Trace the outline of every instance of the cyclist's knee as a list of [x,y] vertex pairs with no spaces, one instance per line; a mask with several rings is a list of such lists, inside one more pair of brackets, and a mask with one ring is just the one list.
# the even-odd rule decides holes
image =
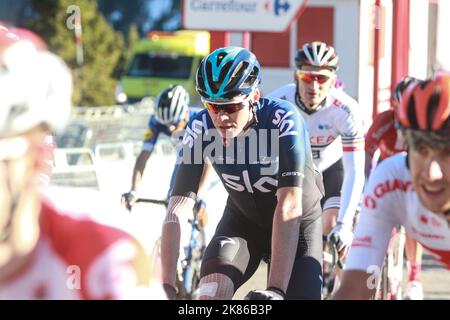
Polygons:
[[244,265],[240,265],[239,262],[233,264],[232,261],[228,261],[221,257],[217,257],[210,259],[205,259],[202,263],[200,275],[201,279],[206,278],[212,275],[220,274],[226,277],[230,280],[233,285],[233,288],[238,288],[243,281],[243,275],[248,264]]
[[218,273],[213,273],[205,276],[201,278],[199,286],[199,295],[198,299],[203,300],[231,300],[234,294],[234,286],[233,282],[230,277],[224,274]]

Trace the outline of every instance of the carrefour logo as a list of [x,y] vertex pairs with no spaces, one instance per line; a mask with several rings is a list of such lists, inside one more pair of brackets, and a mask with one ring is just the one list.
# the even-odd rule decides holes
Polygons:
[[276,16],[287,13],[291,7],[290,2],[285,0],[267,0],[264,4],[264,9],[268,12],[273,11]]
[[223,1],[218,0],[214,1],[198,0],[191,0],[190,3],[191,10],[196,11],[202,11],[225,12],[238,12],[253,13],[257,11],[258,1],[249,1],[227,0],[221,0]]

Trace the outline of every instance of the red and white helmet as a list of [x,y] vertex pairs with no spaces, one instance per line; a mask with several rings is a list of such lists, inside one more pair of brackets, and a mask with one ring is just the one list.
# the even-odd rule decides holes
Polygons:
[[30,31],[13,33],[14,29],[9,30],[3,27],[0,30],[0,138],[18,135],[27,131],[41,124],[47,124],[51,130],[57,131],[63,128],[70,117],[71,105],[72,81],[70,71],[60,58],[46,50],[42,43],[36,40],[41,38]]

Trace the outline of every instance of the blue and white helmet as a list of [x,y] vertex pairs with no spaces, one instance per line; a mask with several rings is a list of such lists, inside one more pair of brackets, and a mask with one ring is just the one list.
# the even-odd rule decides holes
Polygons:
[[229,100],[241,95],[248,95],[258,86],[261,80],[260,71],[260,65],[255,55],[248,50],[243,48],[230,46],[230,47],[221,48],[214,51],[203,59],[197,71],[196,80],[196,90],[203,99],[212,101]]
[[188,108],[189,102],[189,93],[180,85],[175,85],[169,87],[164,90],[158,95],[156,104],[155,117],[158,122],[164,125],[178,123],[184,116]]

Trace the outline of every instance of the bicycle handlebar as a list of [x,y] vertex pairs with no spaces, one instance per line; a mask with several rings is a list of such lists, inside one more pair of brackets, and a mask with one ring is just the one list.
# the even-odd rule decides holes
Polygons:
[[339,253],[337,249],[337,242],[335,238],[334,237],[327,241],[331,244],[331,248],[332,252],[330,255],[331,257],[331,261],[327,261],[334,267],[336,265],[339,269],[343,269],[343,263],[340,257],[339,258]]
[[138,198],[136,201],[136,202],[149,203],[162,205],[167,206],[168,204],[168,200],[156,199]]

